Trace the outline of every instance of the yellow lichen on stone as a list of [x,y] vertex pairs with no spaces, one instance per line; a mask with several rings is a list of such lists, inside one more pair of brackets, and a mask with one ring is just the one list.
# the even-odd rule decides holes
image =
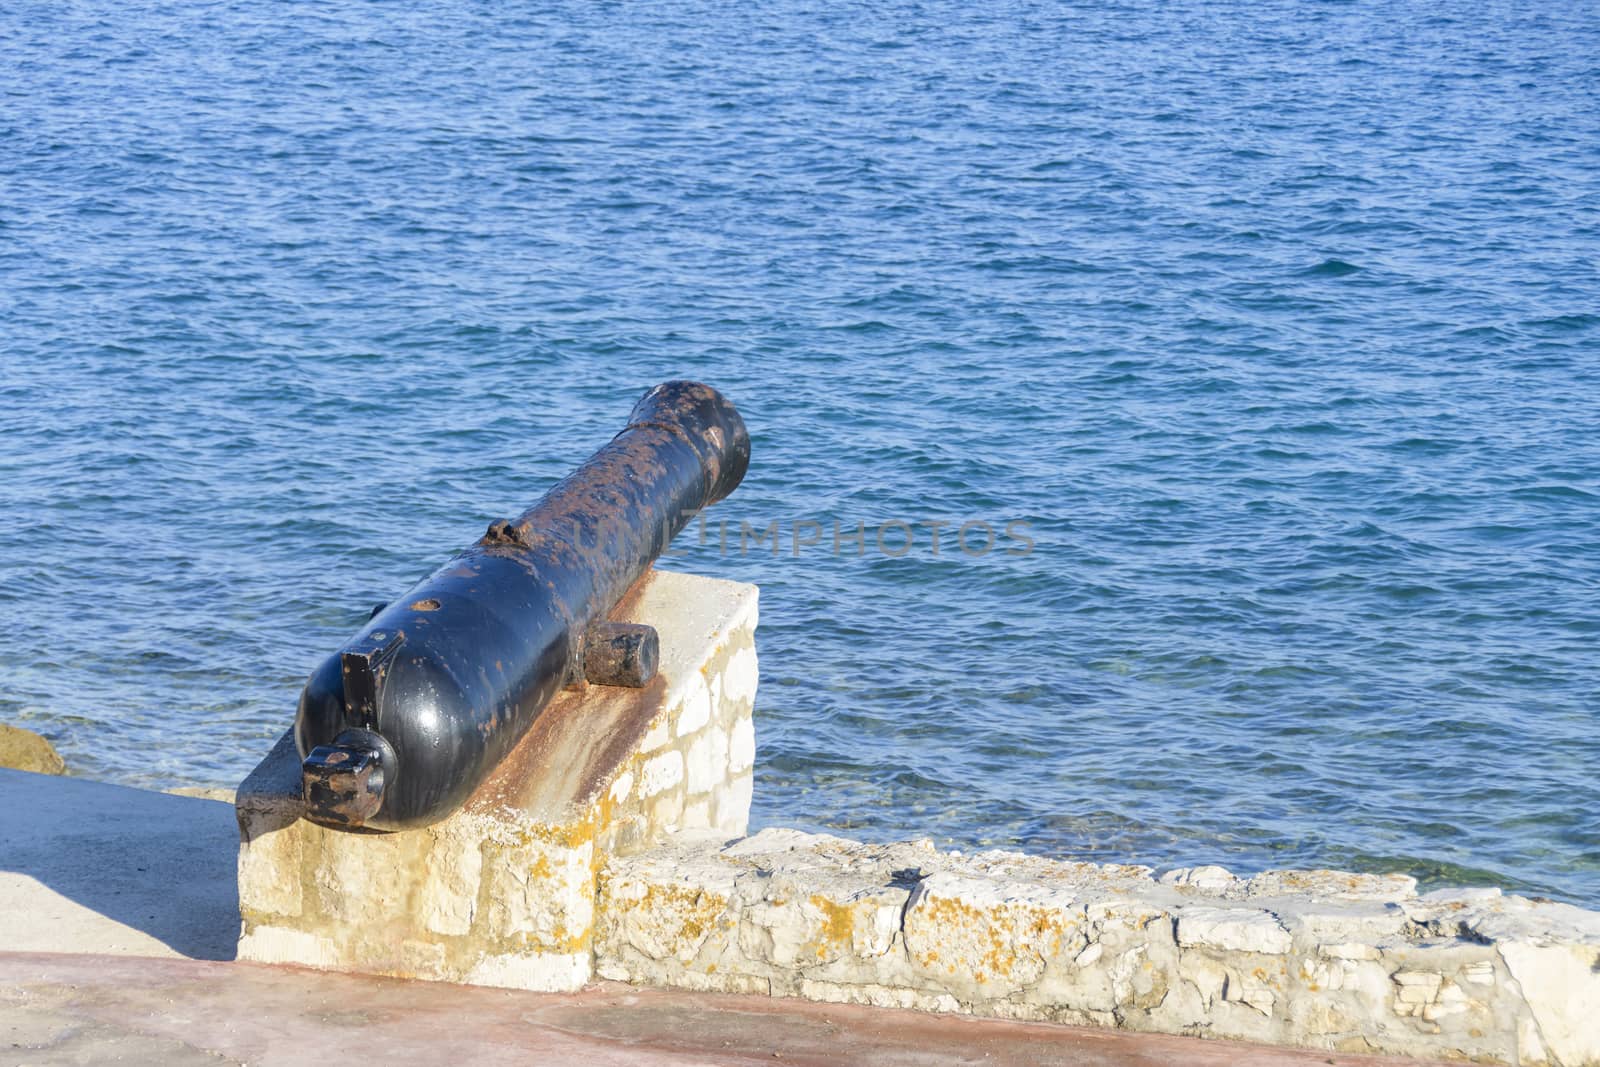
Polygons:
[[985,886],[972,882],[972,894],[963,897],[966,882],[943,883],[931,881],[906,914],[905,940],[912,963],[927,972],[938,962],[946,963],[939,981],[963,997],[1004,995],[1037,982],[1050,959],[1075,940],[1079,922],[1069,913],[1045,901],[1021,899],[984,899]]
[[809,899],[811,905],[821,912],[823,917],[816,954],[821,958],[830,946],[848,949],[851,945],[854,933],[854,918],[852,909],[848,906],[841,906],[819,894],[813,894]]
[[600,894],[606,931],[603,936],[628,944],[651,959],[675,958],[683,964],[692,961],[710,934],[719,928],[729,903],[727,897],[693,886],[630,883],[622,886],[603,883]]

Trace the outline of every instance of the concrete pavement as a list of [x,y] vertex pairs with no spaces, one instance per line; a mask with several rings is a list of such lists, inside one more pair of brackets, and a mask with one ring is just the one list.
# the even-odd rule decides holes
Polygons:
[[52,951],[226,960],[234,957],[239,928],[236,869],[238,830],[232,803],[134,789],[82,779],[0,769],[0,951]]

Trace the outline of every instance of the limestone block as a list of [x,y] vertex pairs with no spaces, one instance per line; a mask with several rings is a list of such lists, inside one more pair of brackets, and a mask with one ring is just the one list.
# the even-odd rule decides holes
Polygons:
[[1290,1002],[1288,1009],[1292,1024],[1312,1039],[1361,1029],[1362,1023],[1360,1019],[1349,1014],[1339,1004],[1322,999],[1302,998]]
[[1544,1051],[1562,1065],[1600,1064],[1600,946],[1593,944],[1543,944],[1521,941],[1502,943],[1498,949],[1513,979],[1520,985]]
[[614,804],[620,804],[626,802],[631,795],[635,777],[631,771],[624,771],[613,782],[608,792],[609,799]]
[[1359,900],[1395,902],[1416,898],[1416,882],[1414,878],[1399,874],[1377,875],[1321,870],[1281,870],[1264,872],[1249,879],[1245,885],[1245,895],[1251,897],[1308,896],[1326,900]]
[[1125,1011],[1149,1011],[1163,1004],[1169,990],[1171,968],[1166,960],[1156,960],[1156,945],[1145,943],[1134,945],[1118,953],[1110,967],[1113,997],[1118,1009]]
[[[591,685],[558,694],[503,763],[459,811],[430,827],[398,833],[352,833],[324,828],[301,819],[299,758],[287,733],[238,792],[241,958],[431,979],[544,990],[576,989],[592,974],[599,871],[617,848],[644,849],[689,822],[742,833],[749,808],[748,774],[731,771],[725,731],[708,729],[712,720],[749,728],[754,678],[741,679],[739,702],[714,708],[707,676],[721,677],[730,663],[752,664],[757,591],[748,585],[665,572],[650,572],[632,589],[612,617],[656,626],[661,642],[660,675],[650,687],[634,690]],[[687,806],[686,751],[701,743],[694,772],[700,798]],[[743,779],[745,788],[717,792]]]
[[1196,988],[1208,1008],[1223,999],[1233,977],[1227,968],[1209,956],[1193,952],[1186,952],[1181,955],[1179,975]]
[[739,946],[748,958],[782,967],[810,969],[847,958],[853,962],[876,958],[888,952],[900,927],[900,918],[910,894],[907,890],[891,886],[848,888],[820,884],[819,880],[782,875],[764,880],[756,899],[746,903],[740,915]]
[[1132,895],[1106,896],[1098,893],[1087,897],[1084,904],[1085,913],[1091,925],[1093,937],[1118,944],[1126,944],[1130,938],[1171,940],[1172,915],[1166,907],[1154,900]]
[[1529,1017],[1518,1021],[1517,1034],[1517,1057],[1516,1062],[1524,1067],[1551,1067],[1551,1061],[1542,1042],[1537,1024]]
[[828,851],[838,848],[848,848],[853,843],[844,838],[787,828],[774,827],[765,829],[743,840],[730,843],[722,851],[724,856],[737,860],[749,860],[793,856],[797,862],[810,862],[819,867],[825,863],[820,857]]
[[1220,950],[1281,955],[1290,951],[1292,944],[1290,934],[1271,913],[1255,909],[1191,906],[1183,909],[1178,918],[1177,941],[1182,946],[1204,946]]
[[1082,946],[1082,932],[1088,919],[1073,887],[1003,882],[955,872],[937,872],[921,880],[906,910],[905,939],[914,970],[962,1000],[1005,997],[1035,983],[1043,974],[1047,963],[1070,948],[1074,957]]
[[251,907],[262,916],[294,918],[300,915],[302,908],[301,852],[304,835],[267,827],[260,827],[253,838],[248,832],[242,833],[238,861],[238,880],[240,885],[251,887]]
[[713,828],[712,809],[712,803],[710,797],[702,797],[685,803],[684,811],[679,820],[682,828],[686,830],[708,830]]
[[684,779],[684,758],[682,753],[675,749],[650,758],[642,767],[640,778],[640,789],[642,797],[651,797],[680,785]]
[[1305,946],[1352,944],[1371,945],[1402,936],[1410,920],[1402,907],[1393,903],[1370,901],[1350,901],[1345,899],[1314,896],[1274,901],[1273,911],[1279,923],[1289,931],[1296,943]]
[[753,775],[747,770],[718,788],[713,803],[713,826],[728,837],[737,837],[745,833],[753,797]]
[[1363,1016],[1370,1019],[1384,1019],[1394,990],[1391,972],[1393,965],[1384,961],[1381,957],[1373,961],[1341,960],[1339,986],[1344,995],[1343,1000],[1357,1007]]
[[685,760],[685,781],[688,794],[692,796],[710,792],[729,779],[730,773],[728,753],[728,734],[720,728],[715,727],[702,730],[690,745]]
[[703,676],[697,672],[688,683],[688,691],[676,711],[676,737],[685,737],[701,729],[710,721],[712,707],[711,694]]
[[756,651],[753,644],[739,648],[731,658],[722,675],[723,700],[735,705],[753,701],[757,689],[758,668]]
[[463,935],[470,931],[476,911],[482,868],[482,847],[469,839],[457,839],[441,843],[428,853],[426,874],[420,898],[423,922],[431,932],[447,935]]
[[717,988],[734,988],[723,980],[735,975],[777,992],[795,992],[802,982],[850,986],[905,984],[909,977],[898,937],[909,889],[896,883],[887,862],[906,868],[909,855],[922,856],[924,851],[902,849],[861,862],[860,847],[837,838],[784,831],[768,831],[705,854],[707,838],[683,834],[633,859],[610,861],[602,882],[600,923],[595,945],[606,974],[691,988],[707,988],[708,975],[719,975]]
[[397,872],[411,870],[413,879],[425,875],[430,841],[416,835],[376,834],[361,836],[359,844],[347,845],[334,835],[339,832],[318,828],[308,833],[301,852],[311,866],[311,884],[320,910],[337,921],[352,925],[377,926],[403,917],[408,903],[410,879],[396,877]]
[[649,806],[649,815],[650,825],[658,831],[681,827],[686,805],[686,798],[682,788],[671,788],[658,793]]
[[1240,881],[1224,867],[1212,865],[1174,869],[1161,876],[1160,881],[1162,885],[1186,886],[1205,891],[1218,892],[1232,888]]
[[1600,944],[1600,914],[1557,902],[1533,900],[1508,894],[1504,897],[1479,899],[1451,910],[1449,924],[1440,924],[1484,942],[1531,942],[1537,944]]
[[532,839],[509,846],[489,846],[490,867],[482,879],[486,887],[487,905],[483,932],[496,944],[524,944],[564,955],[587,943],[587,936],[593,920],[594,879],[594,841],[569,842]]
[[703,849],[675,842],[627,863],[611,862],[601,878],[597,938],[602,958],[611,963],[607,976],[646,981],[658,974],[648,963],[672,958],[684,964],[695,959],[712,933],[720,929],[725,940],[737,926],[731,908],[740,867]]
[[753,724],[749,718],[743,716],[733,725],[729,747],[729,772],[736,774],[749,770],[753,765],[756,753]]
[[1399,906],[1411,920],[1420,924],[1435,922],[1441,919],[1451,919],[1473,907],[1497,900],[1502,894],[1499,888],[1480,888],[1436,890],[1412,900],[1402,901]]

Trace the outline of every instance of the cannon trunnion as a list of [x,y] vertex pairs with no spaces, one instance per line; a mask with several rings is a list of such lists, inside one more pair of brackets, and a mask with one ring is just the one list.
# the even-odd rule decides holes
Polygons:
[[648,627],[608,621],[613,606],[699,510],[727,496],[742,481],[751,445],[741,417],[721,393],[697,382],[675,381],[652,388],[635,406],[624,430],[520,517],[494,522],[484,537],[403,595],[377,611],[361,631],[313,672],[302,693],[295,728],[308,818],[331,825],[396,831],[430,824],[453,813],[511,750],[558,690],[580,682],[642,686],[652,680],[658,657],[657,635]]

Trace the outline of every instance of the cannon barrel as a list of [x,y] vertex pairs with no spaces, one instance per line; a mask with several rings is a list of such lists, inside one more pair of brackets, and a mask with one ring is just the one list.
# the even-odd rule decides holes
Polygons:
[[428,825],[454,812],[510,751],[558,690],[582,682],[643,686],[655,673],[658,639],[651,628],[608,621],[615,604],[698,511],[731,493],[748,467],[750,442],[743,421],[731,403],[712,387],[675,380],[651,389],[632,410],[625,429],[521,516],[492,523],[482,539],[376,613],[360,632],[313,671],[301,695],[295,729],[308,817],[335,826],[396,830]]

